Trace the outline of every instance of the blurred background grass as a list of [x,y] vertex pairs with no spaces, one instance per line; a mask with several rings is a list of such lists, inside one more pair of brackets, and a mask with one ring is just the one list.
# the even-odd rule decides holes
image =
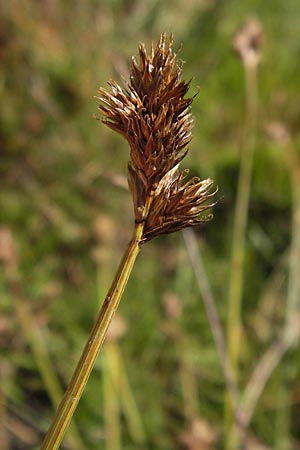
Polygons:
[[[258,126],[255,146],[247,232],[242,313],[243,326],[240,332],[241,354],[239,380],[242,390],[263,351],[273,342],[282,328],[286,314],[286,294],[290,273],[288,258],[292,236],[291,166],[288,162],[288,147],[293,146],[299,160],[300,80],[300,8],[298,0],[263,2],[252,0],[173,0],[169,2],[155,0],[57,1],[11,0],[0,5],[0,118],[0,213],[1,303],[0,329],[1,371],[0,443],[3,450],[37,449],[53,415],[53,411],[77,361],[97,310],[106,292],[131,233],[132,223],[131,199],[126,186],[127,144],[93,117],[99,116],[93,94],[111,78],[121,83],[127,75],[131,55],[136,55],[138,42],[145,42],[147,49],[162,31],[175,33],[175,49],[182,45],[180,56],[184,61],[184,79],[192,78],[191,94],[198,92],[192,111],[196,121],[189,153],[183,164],[192,174],[215,179],[222,197],[210,224],[195,231],[224,328],[226,324],[232,229],[245,116],[245,79],[243,67],[232,48],[232,37],[249,16],[255,17],[263,27],[262,59],[258,72]],[[63,448],[92,449],[223,449],[225,386],[210,328],[181,234],[177,233],[154,241],[144,247],[125,293],[120,310],[122,318],[99,360],[75,415],[76,428],[70,432]],[[290,450],[300,448],[300,417],[299,353],[297,349],[289,352],[274,371],[258,403],[249,431],[248,449],[269,448]]]

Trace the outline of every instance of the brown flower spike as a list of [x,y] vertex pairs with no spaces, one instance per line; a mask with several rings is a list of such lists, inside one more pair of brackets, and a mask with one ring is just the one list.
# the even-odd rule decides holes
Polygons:
[[143,240],[149,240],[158,235],[168,233],[209,220],[213,216],[199,217],[201,213],[216,204],[206,202],[216,194],[211,189],[214,182],[210,179],[202,181],[196,177],[183,183],[187,171],[180,173],[179,164],[188,151],[187,146],[191,139],[191,129],[193,125],[193,119],[190,113],[190,108],[193,98],[185,98],[190,82],[181,81],[182,64],[177,62],[177,54],[172,52],[173,36],[168,39],[163,32],[155,49],[151,45],[150,56],[142,43],[139,47],[139,65],[133,56],[130,78],[126,88],[122,88],[114,81],[109,82],[110,92],[100,87],[97,98],[101,101],[99,108],[104,115],[103,122],[126,138],[130,146],[130,162],[128,168],[129,186],[133,197],[136,222],[144,222]]

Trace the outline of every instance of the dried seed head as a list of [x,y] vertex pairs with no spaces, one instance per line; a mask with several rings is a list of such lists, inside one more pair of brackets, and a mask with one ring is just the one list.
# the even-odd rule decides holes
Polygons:
[[270,137],[275,141],[277,142],[284,143],[288,142],[290,139],[290,133],[287,127],[284,123],[277,121],[273,121],[269,123],[268,123],[266,127],[266,131],[269,136]]
[[186,430],[180,435],[179,440],[185,450],[191,450],[196,449],[201,450],[212,450],[216,449],[218,439],[218,435],[216,430],[212,427],[210,423],[201,417],[195,417],[191,422]]
[[[134,171],[142,186],[146,196],[165,174],[186,155],[186,147],[190,140],[193,121],[188,109],[193,98],[184,98],[190,84],[180,80],[181,72],[181,67],[177,62],[176,54],[172,53],[173,37],[167,42],[166,35],[162,34],[155,50],[152,49],[148,57],[144,44],[140,44],[139,51],[140,60],[139,65],[133,57],[130,80],[126,89],[122,89],[117,83],[110,81],[111,93],[100,87],[97,98],[102,102],[99,108],[107,117],[103,120],[109,127],[123,135],[129,142],[131,153],[130,174]],[[135,185],[138,181],[135,176],[132,181]]]
[[235,35],[232,42],[233,47],[245,66],[250,67],[256,67],[260,60],[260,53],[262,42],[263,34],[263,30],[261,24],[254,18],[248,18],[243,26]]
[[[130,161],[128,169],[129,186],[133,197],[136,220],[145,222],[145,239],[150,239],[156,235],[175,231],[184,227],[197,224],[207,220],[198,217],[200,212],[210,207],[202,204],[215,194],[210,192],[212,180],[201,181],[194,179],[182,185],[184,174],[180,174],[178,170],[179,164],[188,151],[187,146],[191,139],[191,130],[194,122],[189,109],[194,98],[185,98],[191,82],[181,81],[182,64],[178,63],[177,56],[172,50],[173,36],[168,39],[163,32],[154,50],[153,44],[148,56],[144,44],[139,45],[139,64],[133,57],[130,79],[126,88],[122,88],[114,81],[109,82],[110,92],[100,87],[97,97],[100,101],[99,108],[104,115],[104,123],[125,137],[130,145]],[[145,212],[145,205],[151,197],[151,208]]]

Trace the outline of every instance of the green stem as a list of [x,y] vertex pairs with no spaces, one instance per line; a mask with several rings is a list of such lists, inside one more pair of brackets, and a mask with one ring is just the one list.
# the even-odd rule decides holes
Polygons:
[[299,275],[300,265],[300,162],[295,148],[291,140],[286,148],[290,172],[292,195],[292,219],[291,242],[289,265],[289,279],[287,293],[286,320],[285,327],[285,339],[292,347],[298,344],[300,333],[300,323],[299,319],[300,313],[300,279]]
[[[241,158],[235,211],[233,229],[231,261],[229,286],[228,307],[227,336],[228,342],[228,355],[236,382],[238,379],[238,367],[241,337],[241,311],[243,287],[243,278],[245,251],[246,231],[247,225],[251,183],[252,166],[256,135],[257,105],[257,65],[245,66],[246,84],[246,91],[247,111],[244,136],[245,142],[241,152]],[[239,448],[237,441],[236,430],[231,432],[233,425],[233,420],[232,405],[228,394],[227,396],[225,406],[226,443],[225,448],[229,450]]]
[[256,96],[256,70],[252,69],[246,70],[247,78],[247,87],[248,109],[247,129],[245,138],[247,141],[241,153],[241,158],[236,205],[234,218],[233,235],[231,265],[229,291],[229,301],[228,324],[227,328],[229,356],[234,369],[237,375],[238,369],[239,348],[240,340],[240,321],[242,294],[243,278],[243,272],[245,252],[245,240],[248,215],[250,193],[253,153],[255,142],[255,127],[254,116],[257,108],[254,99]]
[[119,373],[115,374],[111,373],[112,378],[115,379],[115,382],[119,387],[121,405],[123,409],[126,420],[128,424],[128,428],[131,436],[135,444],[140,448],[145,443],[146,439],[141,416],[138,409],[129,381],[125,366],[119,346],[115,343],[111,343],[110,348],[114,352],[114,356],[118,362]]
[[295,352],[299,341],[300,333],[300,280],[299,276],[300,266],[300,162],[295,147],[290,139],[285,149],[288,162],[291,181],[292,195],[292,219],[291,242],[289,262],[289,278],[287,292],[286,317],[285,318],[284,337],[285,341],[289,348],[282,365],[280,375],[280,383],[281,385],[277,418],[277,436],[276,447],[279,450],[286,450],[290,449],[292,445],[292,441],[289,428],[290,424],[292,399],[291,386],[296,376],[291,367],[297,367]]
[[112,342],[106,342],[103,351],[105,356],[103,370],[103,388],[105,427],[105,446],[106,450],[121,450],[121,438],[120,415],[120,408],[119,395],[117,387],[113,381],[113,376],[118,376],[119,372],[119,361],[113,356],[115,356],[111,351]]
[[80,359],[68,387],[42,445],[41,450],[54,450],[58,449],[85,387],[105,337],[108,328],[117,309],[140,248],[141,239],[143,234],[144,222],[135,225],[133,236],[123,257],[110,289],[101,308]]

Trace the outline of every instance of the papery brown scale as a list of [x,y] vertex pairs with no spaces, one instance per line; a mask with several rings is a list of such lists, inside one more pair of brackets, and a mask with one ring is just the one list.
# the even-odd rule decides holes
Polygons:
[[153,132],[157,132],[161,130],[165,135],[170,134],[170,131],[172,123],[172,113],[168,116],[168,111],[166,106],[164,105],[161,109],[159,115],[154,118],[153,123]]
[[[183,100],[184,95],[186,94],[188,90],[190,85],[190,81],[188,82],[182,81],[178,83],[180,77],[180,73],[178,77],[174,77],[169,83],[167,83],[164,89],[166,95],[170,94],[169,95],[170,98],[175,97],[180,98]],[[164,96],[162,94],[161,98],[163,102]]]
[[148,166],[152,167],[153,163],[157,158],[157,154],[153,151],[153,141],[152,137],[151,137],[146,145],[145,150],[145,164],[150,165]]
[[155,104],[154,99],[157,98],[158,102],[157,101],[157,106],[162,105],[168,101],[170,102],[172,99],[177,97],[178,100],[179,94],[178,97],[176,93],[177,89],[176,90],[177,86],[176,87],[177,80],[173,79],[168,83],[163,83],[162,85],[162,80],[157,78],[156,83],[156,87],[155,85],[151,87],[153,90],[152,96],[149,99],[149,105],[153,105]]
[[161,91],[165,88],[166,82],[164,78],[163,73],[160,71],[154,74],[154,77],[152,73],[151,76],[151,80],[148,87],[149,91],[151,95],[148,100],[150,105],[152,104],[154,96],[155,97],[160,97],[161,93]]
[[131,62],[132,62],[131,67],[131,76],[130,74],[131,87],[140,77],[140,70],[136,60],[133,56]]
[[141,73],[145,71],[148,66],[148,59],[145,47],[141,44],[139,47],[139,52],[140,62],[139,67],[137,63],[136,65],[139,70],[139,73]]

